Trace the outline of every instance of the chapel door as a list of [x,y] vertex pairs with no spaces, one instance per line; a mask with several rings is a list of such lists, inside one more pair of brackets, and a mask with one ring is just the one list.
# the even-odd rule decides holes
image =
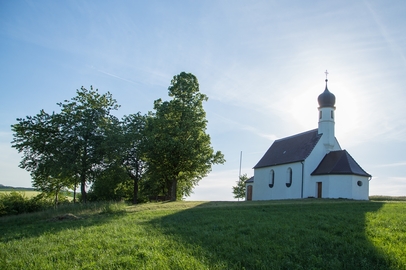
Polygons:
[[251,201],[252,199],[252,185],[248,185],[247,188],[247,201]]
[[322,182],[317,182],[317,198],[322,198]]

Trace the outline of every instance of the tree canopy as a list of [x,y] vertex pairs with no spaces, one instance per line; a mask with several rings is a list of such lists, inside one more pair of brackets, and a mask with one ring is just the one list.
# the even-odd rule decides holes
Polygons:
[[57,201],[58,192],[64,189],[75,189],[80,184],[82,201],[87,201],[86,185],[91,186],[92,197],[99,197],[105,199],[115,199],[128,193],[130,179],[133,187],[131,196],[132,202],[137,204],[140,190],[143,197],[160,196],[174,200],[190,195],[197,183],[211,171],[212,164],[221,164],[225,162],[223,154],[219,151],[215,152],[211,146],[210,136],[206,133],[207,123],[203,102],[208,100],[207,96],[199,92],[198,79],[192,74],[183,72],[174,76],[169,87],[169,101],[155,100],[154,111],[144,116],[140,112],[126,116],[120,120],[110,113],[120,107],[110,93],[101,94],[91,86],[89,90],[83,87],[76,92],[76,96],[59,104],[60,112],[49,114],[42,110],[36,115],[17,119],[17,123],[12,125],[13,137],[12,146],[24,155],[19,165],[31,173],[34,187],[46,193],[54,193]]
[[152,178],[161,183],[161,188],[166,191],[172,200],[177,200],[181,196],[189,196],[194,186],[205,176],[210,172],[212,164],[221,164],[225,162],[223,154],[219,151],[215,152],[211,146],[210,136],[206,132],[207,123],[206,116],[203,106],[203,102],[208,100],[207,96],[199,92],[199,86],[197,78],[191,73],[183,72],[173,77],[169,90],[169,96],[173,98],[169,101],[163,101],[159,99],[154,102],[154,112],[148,120],[146,128],[147,129],[146,156],[149,169]]
[[[97,172],[103,169],[106,165],[105,157],[109,151],[106,136],[107,131],[114,121],[114,117],[110,115],[110,111],[119,107],[109,92],[102,95],[92,87],[88,90],[82,87],[70,101],[66,100],[62,103],[57,104],[62,108],[60,113],[47,114],[43,109],[36,116],[17,119],[18,123],[12,126],[14,133],[13,145],[19,152],[23,152],[23,158],[20,164],[21,167],[31,172],[34,186],[44,191],[46,186],[55,181],[61,186],[69,187],[80,183],[82,198],[86,202],[86,184],[92,183]],[[70,179],[67,183],[65,179]]]
[[123,167],[128,175],[133,181],[133,204],[137,203],[138,199],[139,182],[140,182],[146,168],[143,150],[142,146],[146,139],[145,136],[145,128],[147,117],[139,112],[136,114],[132,114],[124,117],[122,121],[122,129],[120,144],[118,156],[120,157],[120,162]]

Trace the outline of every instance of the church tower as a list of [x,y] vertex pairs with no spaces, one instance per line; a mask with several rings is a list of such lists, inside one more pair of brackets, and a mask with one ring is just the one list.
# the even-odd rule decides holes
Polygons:
[[328,90],[327,85],[328,79],[327,81],[327,76],[328,72],[326,70],[326,81],[325,79],[326,84],[324,92],[318,96],[319,109],[319,113],[318,132],[319,134],[323,134],[321,139],[328,153],[329,152],[334,149],[336,143],[335,134],[335,114],[334,116],[335,108],[335,96]]

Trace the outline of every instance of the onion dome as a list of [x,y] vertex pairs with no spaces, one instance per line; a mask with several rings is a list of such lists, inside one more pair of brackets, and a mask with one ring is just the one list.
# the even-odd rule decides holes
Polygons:
[[318,102],[320,107],[334,107],[335,103],[335,95],[330,92],[327,87],[327,82],[328,80],[326,78],[326,86],[324,92],[318,96]]

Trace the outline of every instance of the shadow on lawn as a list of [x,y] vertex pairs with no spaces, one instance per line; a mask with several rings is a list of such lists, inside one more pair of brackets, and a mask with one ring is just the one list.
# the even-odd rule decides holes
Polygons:
[[119,216],[125,215],[125,210],[111,211],[109,209],[109,204],[102,205],[98,204],[76,205],[76,207],[70,206],[70,211],[63,208],[55,210],[49,210],[42,212],[40,212],[10,216],[0,218],[0,242],[7,242],[24,238],[32,238],[40,236],[47,233],[57,233],[69,229],[76,229],[88,227],[111,222]]
[[366,213],[378,211],[384,204],[380,202],[365,202],[334,200],[298,200],[300,201],[268,202],[247,202],[233,203],[211,202],[177,213],[152,220],[151,224],[167,235],[171,236],[179,242],[178,244],[190,247],[195,258],[204,258],[202,264],[209,269],[217,268],[226,269],[389,269],[393,265],[385,255],[374,247],[367,238],[365,217]]

